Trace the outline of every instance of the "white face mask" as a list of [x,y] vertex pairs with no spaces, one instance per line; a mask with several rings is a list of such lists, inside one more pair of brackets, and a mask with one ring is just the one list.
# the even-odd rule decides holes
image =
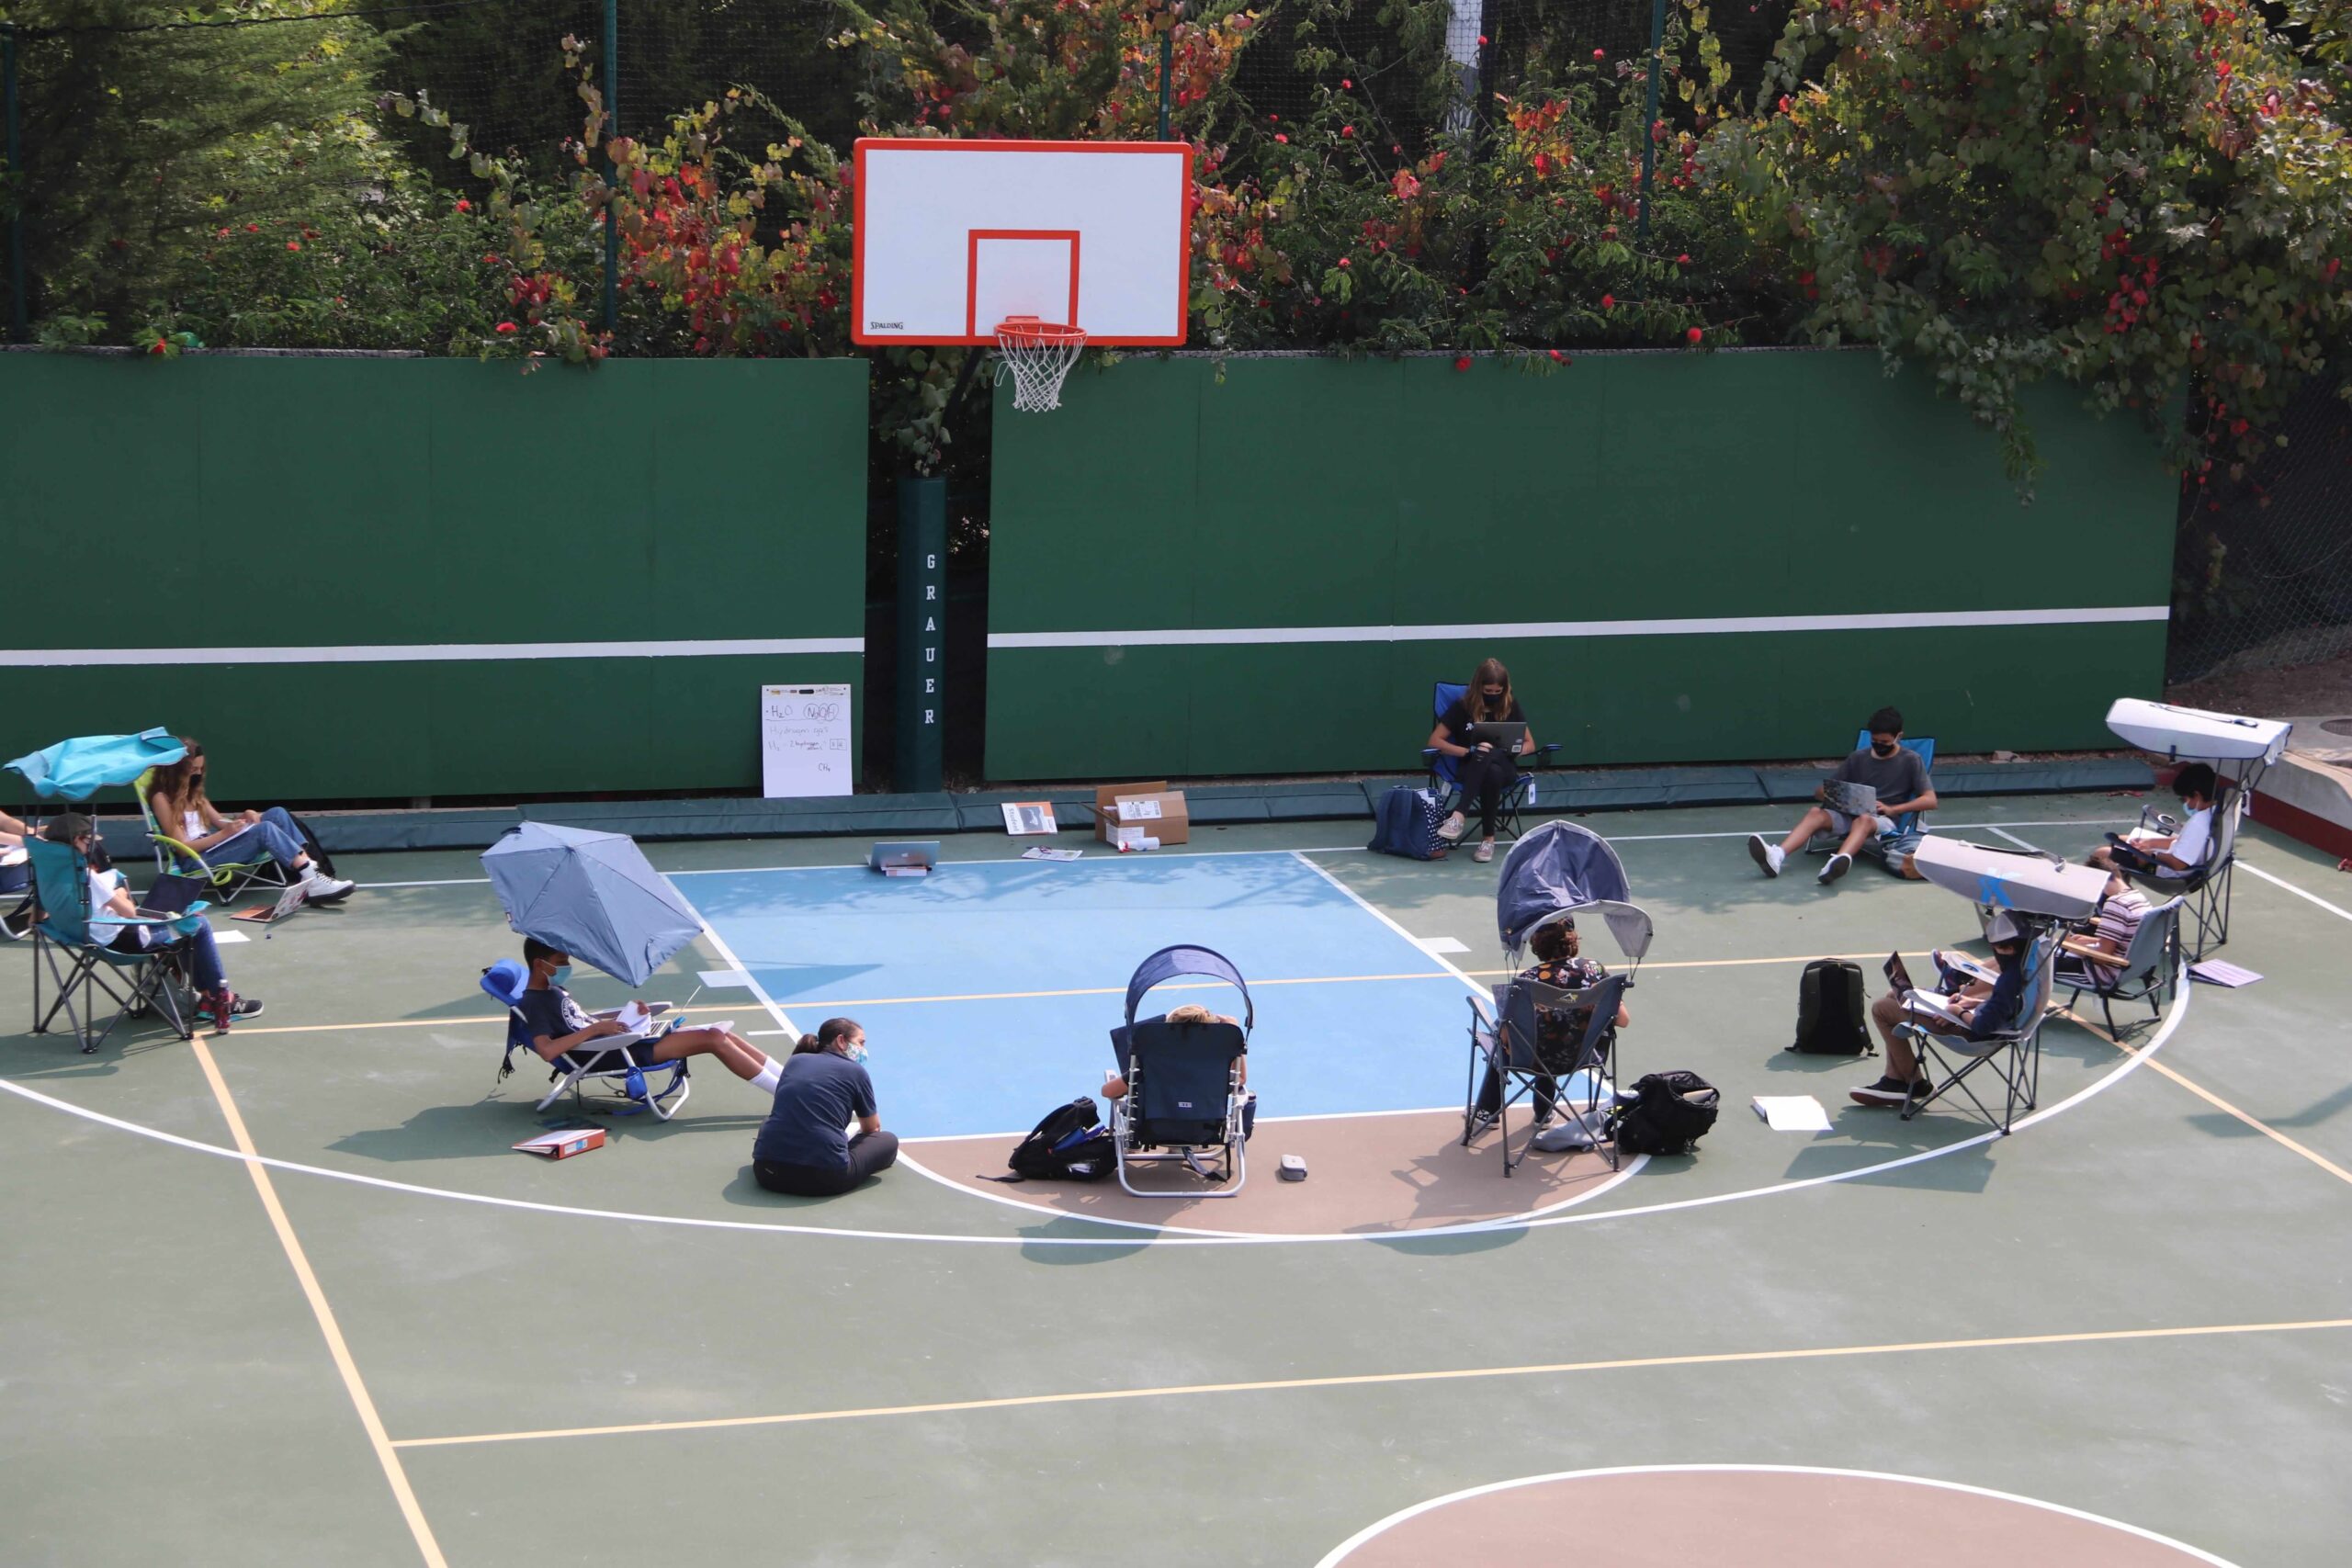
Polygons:
[[845,1047],[842,1053],[846,1059],[854,1064],[863,1065],[868,1060],[868,1052],[866,1047],[862,1042]]

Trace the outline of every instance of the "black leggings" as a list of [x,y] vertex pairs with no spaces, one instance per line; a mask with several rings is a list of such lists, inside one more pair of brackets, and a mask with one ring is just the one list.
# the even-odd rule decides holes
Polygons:
[[899,1140],[889,1131],[878,1131],[872,1134],[860,1134],[849,1141],[845,1167],[820,1167],[755,1159],[753,1170],[757,1183],[766,1190],[803,1197],[829,1197],[847,1193],[871,1176],[894,1165]]
[[1482,751],[1475,750],[1456,761],[1455,771],[1464,813],[1475,803],[1479,818],[1481,838],[1494,838],[1501,801],[1517,775],[1517,764],[1508,753],[1495,750]]
[[[1500,1073],[1490,1064],[1486,1070],[1476,1102],[1476,1110],[1499,1115],[1503,1100],[1503,1086]],[[1554,1114],[1557,1088],[1556,1081],[1548,1075],[1534,1079],[1533,1100],[1538,1116],[1547,1120]]]

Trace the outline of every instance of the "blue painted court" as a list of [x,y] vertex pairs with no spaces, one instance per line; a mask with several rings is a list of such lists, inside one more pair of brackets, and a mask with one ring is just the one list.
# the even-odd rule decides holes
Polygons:
[[[928,879],[887,879],[863,869],[769,870],[695,875],[684,885],[715,932],[801,1030],[837,1011],[859,1017],[872,1039],[888,1126],[917,1137],[1020,1132],[1057,1100],[1099,1089],[1129,975],[1148,953],[1175,942],[1203,944],[1228,955],[1251,984],[1257,1019],[1249,1071],[1264,1115],[1285,1116],[1409,1110],[1460,1103],[1467,1011],[1463,983],[1292,852],[1108,857],[1069,863],[948,863]],[[1238,995],[1221,984],[1152,992],[1150,1012],[1194,1001],[1239,1016]]]

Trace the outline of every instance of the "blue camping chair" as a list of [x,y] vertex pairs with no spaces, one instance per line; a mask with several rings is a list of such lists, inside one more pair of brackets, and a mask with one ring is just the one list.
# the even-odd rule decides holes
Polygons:
[[[177,761],[187,753],[177,739],[164,728],[153,728],[134,735],[84,737],[64,740],[0,764],[19,774],[40,800],[85,801],[101,787],[130,784],[150,769]],[[0,918],[0,938],[19,941],[30,933],[36,902],[28,875],[21,885],[7,868],[0,868],[0,895],[24,893],[17,907]]]
[[[88,864],[80,852],[70,845],[28,839],[26,845],[34,874],[33,941],[34,944],[33,1033],[46,1033],[62,1011],[85,1055],[94,1053],[124,1018],[159,1012],[183,1041],[192,1038],[194,1009],[180,948],[161,945],[137,952],[119,952],[96,940],[92,931]],[[171,919],[133,919],[120,922],[127,927],[171,928],[201,917],[201,905]],[[102,1028],[96,1023],[102,996],[116,1006]],[[55,992],[44,1008],[41,995],[44,970]]]
[[[2041,1029],[2051,1002],[2062,930],[2044,921],[2025,952],[2030,975],[2020,998],[2017,1024],[1979,1040],[1935,1017],[1906,1014],[1896,1032],[1913,1043],[1929,1087],[1926,1093],[1907,1098],[1900,1114],[1906,1121],[1956,1089],[2004,1136],[2012,1130],[2018,1111],[2033,1110],[2038,1091]],[[2001,1084],[2000,1110],[1997,1113],[1968,1080],[1973,1074],[1987,1070]]]
[[[1175,944],[1152,954],[1136,969],[1126,992],[1125,1023],[1111,1032],[1113,1049],[1128,1092],[1112,1102],[1112,1134],[1120,1182],[1134,1196],[1172,1199],[1234,1197],[1246,1183],[1247,1095],[1241,1071],[1255,1015],[1245,981],[1229,961],[1205,948]],[[1225,980],[1241,991],[1244,1022],[1172,1021],[1164,1015],[1137,1020],[1137,1008],[1150,989],[1163,982],[1188,974]],[[1162,1162],[1180,1164],[1218,1189],[1138,1189],[1130,1178],[1130,1167]],[[1199,1156],[1212,1149],[1221,1157],[1213,1168]]]
[[[1937,743],[1933,738],[1906,739],[1899,742],[1902,748],[1918,756],[1925,770],[1931,772]],[[1927,832],[1927,812],[1920,811],[1905,814],[1895,819],[1894,839],[1915,832]],[[1815,835],[1805,848],[1808,854],[1826,855],[1836,850],[1840,840],[1835,833],[1822,832]],[[1864,842],[1860,853],[1883,863],[1887,863],[1886,835],[1877,835]],[[1870,731],[1859,730],[1855,750],[1865,750],[1870,744]]]
[[[1520,773],[1505,790],[1498,811],[1497,838],[1517,839],[1523,831],[1520,813],[1534,803],[1535,788],[1533,771],[1560,749],[1559,741],[1541,745],[1532,753],[1515,758]],[[1464,798],[1456,766],[1459,760],[1435,748],[1423,748],[1421,752],[1431,777],[1431,789],[1438,798],[1440,817],[1444,818],[1464,808]],[[1432,691],[1432,720],[1441,719],[1467,689],[1464,683],[1434,682]]]
[[[543,1112],[568,1089],[572,1093],[575,1110],[586,1111],[583,1090],[591,1086],[619,1093],[625,1103],[614,1108],[614,1114],[631,1115],[649,1111],[666,1122],[691,1094],[687,1059],[646,1067],[628,1063],[624,1055],[606,1066],[597,1065],[631,1039],[616,1035],[605,1043],[560,1054],[550,1064],[553,1087],[533,1108]],[[482,972],[481,988],[508,1009],[504,1055],[497,1077],[501,1082],[514,1070],[514,1055],[519,1050],[533,1060],[539,1060],[518,1005],[528,977],[525,964],[512,958],[499,961]],[[646,1003],[648,1012],[658,1015],[669,1011],[670,1003]],[[648,1079],[667,1072],[668,1082],[656,1089]],[[666,1028],[640,1038],[654,1039],[676,1027],[674,1021]],[[610,1010],[589,1015],[602,1020],[616,1016]]]

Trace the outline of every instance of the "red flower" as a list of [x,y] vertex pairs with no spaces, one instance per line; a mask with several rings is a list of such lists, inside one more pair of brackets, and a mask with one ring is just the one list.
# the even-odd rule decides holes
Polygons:
[[1453,367],[1458,372],[1467,372],[1472,367],[1472,357],[1466,355],[1462,355],[1455,359]]
[[469,213],[472,209],[470,201],[467,198],[459,197],[455,204],[455,210],[459,213]]
[[1777,110],[1782,114],[1787,114],[1791,108],[1791,99],[1787,95],[1781,95],[1777,100]]
[[1600,303],[1604,310],[1612,310],[1614,305],[1613,295],[1605,293],[1601,298]]
[[516,324],[511,321],[499,322],[494,330],[500,335],[511,335],[517,331]]
[[216,238],[229,238],[232,232],[231,229],[225,226],[216,230]]
[[258,224],[250,222],[244,226],[245,231],[250,233],[258,231]]
[[1274,138],[1275,141],[1279,144],[1287,144],[1288,141],[1286,134],[1278,133]]
[[1558,348],[1548,350],[1549,358],[1555,363],[1565,365],[1569,362]]
[[285,247],[290,252],[300,252],[302,247],[299,241],[288,241]]
[[1340,85],[1343,90],[1352,90],[1352,81],[1344,77],[1341,81]]
[[1697,326],[1688,328],[1685,334],[1687,342],[1694,346],[1702,342],[1703,334],[1702,329]]
[[1479,35],[1477,39],[1477,43],[1479,47],[1483,48],[1488,45],[1489,40],[1487,35]]
[[2340,266],[2340,258],[2330,257],[2324,266],[2324,276],[2328,281],[2333,281],[2336,275]]
[[1336,265],[1340,268],[1347,268],[1350,265],[1350,258],[1343,256],[1339,258]]
[[1356,132],[1352,125],[1343,125],[1341,129],[1341,134],[1343,138],[1352,138]]
[[1605,59],[1605,50],[1599,48],[1592,50],[1592,59],[1598,62]]
[[148,352],[151,355],[161,356],[166,355],[167,347],[165,341],[159,337],[150,347]]
[[498,265],[499,258],[495,254],[485,253],[481,259],[483,265]]
[[1678,254],[1676,258],[1678,265],[1690,265],[1691,257],[1686,253]]

